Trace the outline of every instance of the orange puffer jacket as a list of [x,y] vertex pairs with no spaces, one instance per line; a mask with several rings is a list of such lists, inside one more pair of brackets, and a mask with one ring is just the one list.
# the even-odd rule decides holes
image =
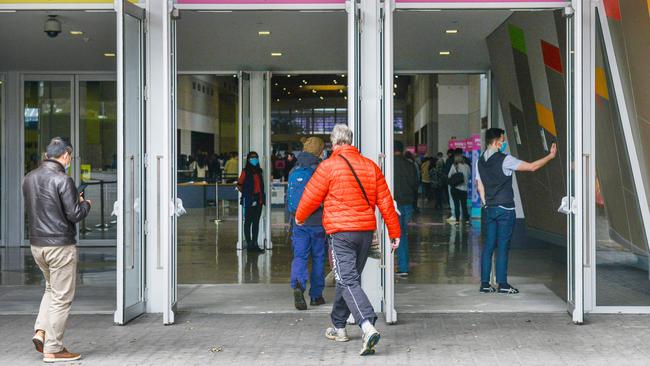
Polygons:
[[[382,172],[374,162],[362,156],[355,146],[345,145],[336,148],[331,157],[320,164],[309,181],[301,198],[296,214],[296,221],[303,222],[324,202],[323,217],[323,225],[328,235],[339,232],[376,231],[375,206],[377,206],[386,224],[391,239],[400,237],[399,219],[394,207],[394,202]],[[364,188],[371,206],[369,206],[352,172],[347,164],[339,155],[344,155],[352,165]]]

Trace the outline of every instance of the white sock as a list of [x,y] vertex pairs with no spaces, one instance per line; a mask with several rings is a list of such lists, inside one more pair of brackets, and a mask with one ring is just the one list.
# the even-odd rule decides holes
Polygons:
[[369,320],[364,320],[361,324],[361,328],[364,334],[375,328]]

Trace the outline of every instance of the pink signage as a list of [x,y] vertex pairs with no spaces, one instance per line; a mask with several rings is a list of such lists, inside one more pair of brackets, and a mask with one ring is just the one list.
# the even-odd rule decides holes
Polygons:
[[525,2],[534,3],[543,3],[547,2],[550,3],[563,2],[560,0],[499,0],[396,0],[396,2],[401,3],[527,3]]
[[235,4],[239,5],[254,4],[297,4],[295,5],[304,4],[344,4],[346,0],[177,0],[176,3],[178,4],[193,5],[216,5]]

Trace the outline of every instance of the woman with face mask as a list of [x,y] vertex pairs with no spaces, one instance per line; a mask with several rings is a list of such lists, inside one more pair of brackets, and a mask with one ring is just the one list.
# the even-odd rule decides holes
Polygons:
[[255,252],[263,252],[264,250],[257,245],[259,229],[259,223],[263,206],[266,200],[262,170],[260,167],[259,157],[256,152],[252,151],[247,154],[245,167],[241,173],[237,183],[237,188],[241,194],[240,199],[240,203],[244,208],[244,234],[248,251]]

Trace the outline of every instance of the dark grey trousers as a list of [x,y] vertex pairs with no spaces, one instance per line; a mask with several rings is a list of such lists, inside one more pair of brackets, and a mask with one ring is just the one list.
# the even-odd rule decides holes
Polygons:
[[334,272],[336,280],[336,292],[331,315],[333,325],[337,328],[345,328],[348,317],[352,313],[356,322],[360,325],[365,320],[369,320],[373,325],[378,318],[367,296],[361,287],[361,275],[367,260],[373,237],[373,232],[339,232],[331,235],[331,241]]

